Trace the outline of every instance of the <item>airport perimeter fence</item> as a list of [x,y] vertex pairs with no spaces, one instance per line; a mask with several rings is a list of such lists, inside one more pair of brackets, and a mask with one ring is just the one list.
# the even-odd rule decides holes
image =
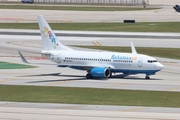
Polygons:
[[[117,5],[145,5],[149,4],[149,0],[34,0],[35,3],[48,3],[63,4],[100,4],[104,5],[102,4],[109,5],[107,4],[114,5],[112,4]],[[17,2],[21,2],[21,0],[0,0],[0,1],[7,2],[13,2],[11,1]]]
[[142,5],[144,1],[147,2],[144,0],[35,0],[35,2],[44,3],[53,3],[68,4],[112,4],[127,5]]

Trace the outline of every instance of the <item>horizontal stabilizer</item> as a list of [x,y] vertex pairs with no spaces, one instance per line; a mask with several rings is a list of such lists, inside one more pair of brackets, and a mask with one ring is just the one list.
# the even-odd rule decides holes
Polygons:
[[58,65],[56,64],[43,63],[29,63],[25,58],[20,51],[18,51],[19,55],[20,55],[21,59],[24,63],[28,64],[41,65]]
[[22,55],[20,51],[18,51],[19,55],[20,55],[21,59],[24,63],[28,63],[29,64],[29,62],[27,62],[27,61],[23,55]]

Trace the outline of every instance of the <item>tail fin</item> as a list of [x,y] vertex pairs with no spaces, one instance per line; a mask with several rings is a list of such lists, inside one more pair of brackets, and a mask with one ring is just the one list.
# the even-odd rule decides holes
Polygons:
[[44,50],[48,50],[46,51],[51,50],[74,50],[70,48],[61,44],[54,33],[51,28],[42,15],[39,15],[38,17],[38,21],[41,34],[43,46]]

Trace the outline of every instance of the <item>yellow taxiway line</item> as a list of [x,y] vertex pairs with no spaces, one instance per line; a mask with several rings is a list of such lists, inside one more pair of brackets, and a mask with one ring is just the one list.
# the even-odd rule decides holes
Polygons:
[[97,46],[101,46],[101,44],[95,41],[96,42],[91,42]]

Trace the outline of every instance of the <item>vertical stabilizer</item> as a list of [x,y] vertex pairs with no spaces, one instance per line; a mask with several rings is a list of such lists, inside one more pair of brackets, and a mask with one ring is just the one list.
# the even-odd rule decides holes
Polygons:
[[51,50],[74,50],[70,48],[61,44],[54,33],[51,28],[42,15],[39,15],[38,17],[38,21],[41,35],[42,39],[43,46],[44,50],[48,50],[46,51]]
[[131,43],[131,50],[133,54],[137,54],[137,52],[132,42]]

